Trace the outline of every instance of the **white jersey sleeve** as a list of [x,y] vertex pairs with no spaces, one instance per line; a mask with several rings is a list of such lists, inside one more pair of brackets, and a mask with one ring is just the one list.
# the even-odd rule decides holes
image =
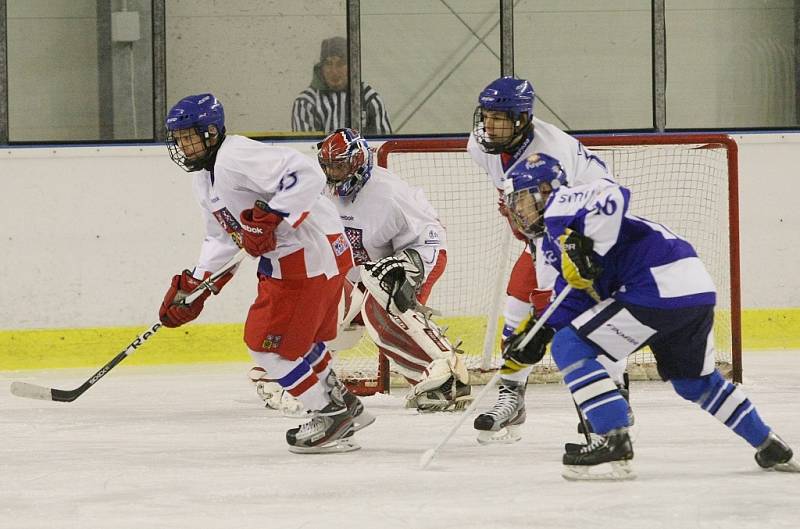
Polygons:
[[[331,202],[322,195],[325,185],[325,177],[309,158],[290,148],[268,146],[241,136],[229,135],[225,139],[217,154],[213,172],[200,171],[195,178],[195,192],[206,213],[207,236],[202,248],[198,268],[205,269],[222,260],[223,247],[218,244],[225,238],[220,234],[227,231],[235,240],[240,229],[239,220],[242,211],[254,207],[256,200],[265,201],[270,208],[285,220],[276,227],[277,248],[263,256],[259,268],[260,272],[276,278],[309,277],[325,274],[328,278],[338,274],[343,265],[341,261],[348,248],[343,233],[343,227]],[[224,243],[227,252],[236,252],[236,243]]]
[[397,233],[392,239],[392,245],[396,254],[407,249],[412,249],[418,252],[422,258],[425,266],[425,278],[429,274],[436,262],[437,255],[440,250],[446,249],[446,238],[445,231],[435,211],[426,198],[423,189],[409,187],[409,194],[395,195],[397,222]]

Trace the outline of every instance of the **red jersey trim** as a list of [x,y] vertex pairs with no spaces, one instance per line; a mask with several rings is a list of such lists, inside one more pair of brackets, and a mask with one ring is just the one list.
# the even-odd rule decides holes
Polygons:
[[297,228],[307,217],[310,213],[308,211],[304,211],[300,216],[297,221],[293,224],[292,225],[293,228]]

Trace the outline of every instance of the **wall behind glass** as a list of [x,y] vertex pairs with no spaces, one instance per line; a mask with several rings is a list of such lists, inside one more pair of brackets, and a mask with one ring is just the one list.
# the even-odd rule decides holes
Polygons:
[[794,19],[795,0],[730,0],[726,2],[715,0],[670,0],[666,5],[667,59],[667,128],[716,128],[796,126]]
[[[134,139],[148,139],[152,137],[152,55],[150,2],[146,0],[104,2],[101,6],[102,20],[98,21],[98,1],[91,0],[7,0],[8,34],[9,134],[11,142]],[[138,17],[139,39],[123,42],[112,42],[111,13],[122,9],[123,4]]]
[[362,0],[361,9],[362,53],[362,80],[373,86],[384,98],[391,120],[394,134],[465,133],[471,130],[473,113],[479,91],[500,74],[499,2],[495,0],[463,0],[456,2],[434,2],[422,0]]
[[587,130],[648,128],[653,127],[651,45],[651,0],[521,0],[515,3],[514,22],[514,41],[515,75],[532,81],[538,99],[534,108],[534,115],[567,130]]
[[208,0],[170,0],[166,2],[167,74],[167,105],[171,106],[185,95],[212,92],[223,103],[226,115],[226,125],[229,131],[250,133],[290,131],[292,106],[295,97],[311,83],[314,66],[319,62],[321,41],[330,37],[346,35],[346,6],[344,0],[238,0],[227,2]]
[[64,140],[97,138],[99,134],[96,11],[95,0],[54,1],[38,0],[7,0],[8,52],[9,132],[10,141]]

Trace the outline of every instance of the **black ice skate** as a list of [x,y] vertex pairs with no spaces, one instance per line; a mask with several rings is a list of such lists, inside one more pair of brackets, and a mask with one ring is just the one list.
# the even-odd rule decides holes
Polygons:
[[800,464],[793,457],[793,453],[791,449],[782,439],[772,432],[770,432],[766,440],[758,449],[755,455],[755,459],[759,466],[765,469],[788,472],[800,472]]
[[351,392],[337,379],[337,382],[341,385],[342,397],[353,419],[353,432],[356,432],[372,424],[376,420],[375,416],[368,412],[359,398]]
[[561,476],[568,480],[621,480],[634,479],[635,475],[630,463],[634,455],[632,446],[627,429],[617,429],[610,432],[604,437],[596,439],[576,452],[566,452],[563,457],[564,468]]
[[493,444],[498,443],[507,444],[519,441],[521,437],[518,427],[526,421],[525,398],[526,382],[515,382],[504,380],[499,387],[498,399],[493,408],[477,416],[474,421],[474,428],[480,431],[477,441],[482,444]]
[[287,431],[286,438],[290,451],[296,453],[328,453],[347,452],[357,450],[361,447],[349,438],[353,433],[353,418],[347,406],[340,400],[332,399],[328,405],[319,411],[311,412],[312,418],[308,422]]
[[451,376],[446,382],[439,387],[422,393],[407,402],[407,407],[415,407],[421,412],[462,411],[472,402],[471,387],[469,384],[465,384]]
[[335,372],[330,371],[325,382],[330,389],[332,400],[342,400],[346,405],[353,419],[353,432],[358,431],[370,425],[375,421],[375,417],[367,411],[359,398],[348,390],[344,383],[339,380]]

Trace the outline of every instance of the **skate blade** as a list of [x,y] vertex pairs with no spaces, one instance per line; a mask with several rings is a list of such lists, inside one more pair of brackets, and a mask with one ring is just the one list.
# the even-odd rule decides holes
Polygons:
[[627,460],[625,461],[617,461],[595,465],[564,465],[562,472],[562,477],[569,481],[610,481],[633,480],[636,476],[631,461]]
[[289,451],[293,453],[302,454],[327,454],[344,453],[358,450],[362,447],[351,438],[344,438],[336,441],[319,446],[309,447],[289,446]]
[[411,401],[407,401],[406,407],[416,408],[419,413],[455,412],[463,412],[472,402],[474,397],[468,396],[463,396],[455,399],[455,401],[435,401],[417,402],[410,405]]
[[776,471],[785,472],[791,472],[795,473],[800,472],[800,463],[793,458],[788,461],[789,462],[784,463],[780,463],[773,466],[772,469]]
[[521,435],[519,431],[519,425],[515,425],[513,426],[508,426],[497,431],[479,431],[477,439],[478,443],[483,445],[500,444],[512,444],[521,440]]
[[352,431],[355,432],[359,431],[375,422],[376,417],[364,409],[359,415],[353,418],[353,427]]

